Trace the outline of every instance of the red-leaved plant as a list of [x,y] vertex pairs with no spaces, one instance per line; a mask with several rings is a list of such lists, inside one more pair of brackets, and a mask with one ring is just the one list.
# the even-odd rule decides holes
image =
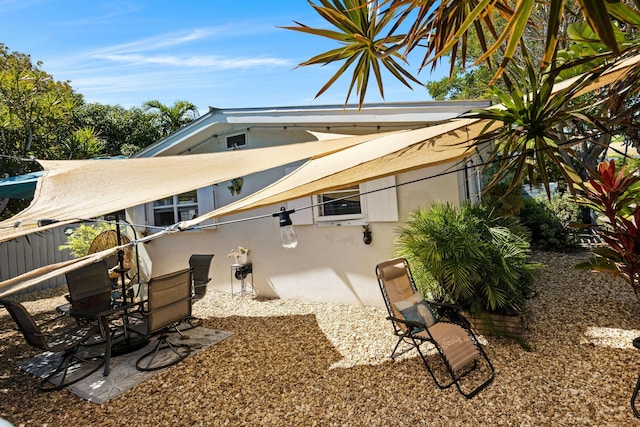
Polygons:
[[633,172],[629,172],[623,167],[616,171],[616,164],[612,160],[608,162],[601,162],[597,168],[597,172],[592,172],[588,182],[582,185],[583,192],[580,197],[580,204],[591,208],[605,218],[596,226],[596,232],[606,245],[600,245],[594,248],[588,261],[578,264],[577,268],[612,274],[615,277],[620,277],[629,283],[640,302],[640,233],[638,227],[640,223],[640,207],[638,203],[640,196],[640,176]]

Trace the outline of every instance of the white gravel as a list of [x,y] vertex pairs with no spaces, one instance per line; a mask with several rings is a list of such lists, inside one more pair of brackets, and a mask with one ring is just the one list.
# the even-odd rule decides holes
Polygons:
[[[547,264],[536,283],[537,296],[527,305],[525,338],[532,350],[526,351],[517,343],[487,336],[485,349],[497,370],[493,384],[469,401],[453,388],[439,391],[414,353],[393,362],[387,357],[396,342],[390,324],[385,320],[386,312],[378,308],[232,297],[227,293],[211,292],[195,305],[195,314],[206,318],[205,326],[234,332],[233,336],[163,372],[102,406],[87,402],[65,391],[46,394],[36,391],[36,380],[20,371],[14,364],[37,353],[13,330],[7,313],[0,314],[0,415],[17,425],[78,426],[164,425],[297,426],[478,425],[540,426],[607,425],[631,425],[636,423],[629,402],[640,368],[640,351],[632,347],[631,340],[640,334],[640,304],[627,284],[604,275],[573,270],[573,266],[587,254],[536,253],[534,259]],[[29,309],[48,317],[62,300],[61,291],[55,296],[44,294],[38,301],[25,301]]]

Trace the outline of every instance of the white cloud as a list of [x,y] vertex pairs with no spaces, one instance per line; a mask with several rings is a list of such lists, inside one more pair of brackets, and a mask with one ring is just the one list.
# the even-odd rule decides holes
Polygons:
[[96,58],[102,59],[110,61],[136,65],[147,64],[156,64],[174,66],[206,68],[222,69],[229,70],[227,69],[247,68],[267,66],[291,66],[290,62],[276,58],[226,58],[214,55],[197,55],[189,56],[159,55],[147,56],[136,54],[106,54],[104,55],[97,55]]

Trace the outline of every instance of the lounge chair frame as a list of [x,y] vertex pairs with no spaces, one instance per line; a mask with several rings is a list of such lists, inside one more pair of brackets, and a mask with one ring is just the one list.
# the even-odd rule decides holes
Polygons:
[[[441,389],[445,389],[455,385],[459,392],[469,400],[493,381],[495,374],[495,370],[467,319],[461,313],[460,308],[454,305],[428,301],[431,306],[437,313],[440,319],[438,323],[456,325],[464,330],[477,350],[478,354],[471,364],[464,369],[454,370],[447,357],[446,351],[434,336],[431,329],[423,323],[411,321],[403,319],[393,303],[410,296],[418,291],[409,264],[405,258],[396,258],[376,265],[376,276],[389,315],[387,319],[391,321],[396,336],[398,336],[398,340],[389,358],[394,359],[407,352],[416,349],[424,365],[436,384]],[[425,343],[431,343],[435,348],[448,373],[450,378],[444,381],[438,378],[427,357],[421,349],[421,345]],[[399,269],[395,272],[406,275],[406,289],[394,299],[390,294],[385,277],[385,271],[389,268]],[[484,362],[490,371],[487,378],[469,391],[465,391],[459,381],[464,378],[479,367],[479,362]],[[402,342],[408,346],[404,350],[398,351]]]

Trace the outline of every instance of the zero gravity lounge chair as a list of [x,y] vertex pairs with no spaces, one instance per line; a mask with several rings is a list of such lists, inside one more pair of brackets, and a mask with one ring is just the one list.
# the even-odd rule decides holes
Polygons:
[[[493,381],[494,369],[477,338],[471,329],[469,322],[459,313],[459,309],[455,306],[426,301],[417,289],[407,261],[403,258],[397,258],[376,265],[376,273],[378,281],[395,333],[399,339],[390,357],[394,359],[400,355],[415,348],[430,374],[439,388],[444,389],[454,384],[466,398],[471,398]],[[430,343],[435,347],[436,357],[428,356],[420,346],[425,343]],[[444,366],[445,374],[434,365],[439,359]],[[409,347],[398,353],[401,343]]]

